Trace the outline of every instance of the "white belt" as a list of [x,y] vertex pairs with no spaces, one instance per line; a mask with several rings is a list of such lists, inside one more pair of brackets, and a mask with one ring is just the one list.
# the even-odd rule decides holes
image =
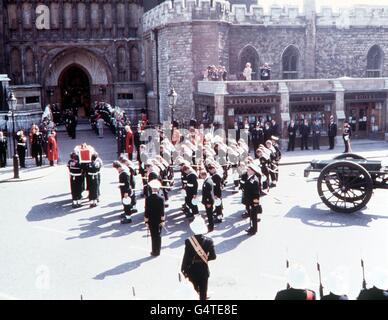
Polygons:
[[25,143],[18,143],[18,145],[26,146],[25,145]]
[[70,173],[70,175],[75,177],[76,176],[82,176],[82,173]]
[[93,176],[97,176],[99,174],[97,173],[88,173],[88,175]]

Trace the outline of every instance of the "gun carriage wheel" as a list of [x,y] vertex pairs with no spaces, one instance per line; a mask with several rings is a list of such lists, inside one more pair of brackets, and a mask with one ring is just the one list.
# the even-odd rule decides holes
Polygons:
[[351,213],[359,210],[366,206],[372,196],[373,190],[373,181],[370,174],[368,172],[364,167],[354,162],[344,160],[328,164],[321,172],[319,176],[317,185],[318,189],[318,193],[323,202],[333,211],[345,213]]

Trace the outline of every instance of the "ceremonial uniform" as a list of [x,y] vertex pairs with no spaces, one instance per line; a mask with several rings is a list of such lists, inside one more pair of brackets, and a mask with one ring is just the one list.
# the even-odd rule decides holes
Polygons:
[[76,206],[81,206],[77,203],[82,197],[82,190],[83,182],[82,169],[81,169],[79,161],[76,159],[70,159],[67,166],[68,166],[69,171],[70,175],[70,184],[73,203],[73,207]]
[[208,264],[208,261],[216,259],[216,255],[214,247],[213,240],[205,236],[201,235],[194,235],[195,240],[199,245],[202,249],[206,256],[205,262],[197,252],[189,239],[185,240],[185,251],[182,263],[181,270],[184,275],[188,277],[193,284],[194,288],[199,294],[201,300],[206,300],[207,297],[208,279],[210,275]]
[[25,156],[27,147],[26,146],[26,140],[27,140],[22,131],[19,131],[17,134],[16,141],[17,139],[17,152],[19,157],[20,163],[21,168],[25,168]]
[[330,149],[334,149],[335,139],[335,138],[337,134],[337,124],[333,122],[330,122],[328,126],[328,131],[329,143]]
[[3,136],[3,137],[0,138],[0,167],[4,167],[6,166],[7,152],[7,138]]
[[262,209],[259,203],[260,195],[260,185],[259,180],[256,175],[251,175],[253,176],[248,177],[246,182],[244,192],[245,190],[245,200],[248,211],[250,218],[250,227],[247,232],[253,236],[257,231],[257,227],[258,221],[257,214],[262,214]]
[[357,296],[357,300],[388,300],[388,290],[383,290],[373,286],[372,288],[368,289],[364,289],[360,291],[358,298]]
[[188,173],[187,177],[186,192],[185,203],[186,201],[186,206],[190,208],[192,212],[188,215],[191,217],[198,214],[198,206],[192,204],[192,201],[195,196],[197,196],[198,190],[198,178],[195,172],[193,171],[189,173]]
[[331,292],[329,293],[331,294],[325,295],[320,299],[323,300],[349,300],[347,295],[338,295]]
[[[87,174],[87,180],[89,191],[89,200],[92,201],[97,201],[97,200],[99,196],[99,173],[101,166],[100,168],[101,163],[95,160],[89,163],[88,163],[86,168]],[[95,206],[95,202],[91,204],[91,206]]]
[[47,156],[50,163],[50,167],[54,165],[54,161],[57,161],[58,159],[58,151],[57,142],[54,135],[52,134],[48,136],[48,141],[47,150],[48,148]]
[[132,160],[132,156],[134,149],[134,135],[132,131],[133,130],[128,130],[130,131],[127,131],[125,139],[125,148],[126,152],[128,155],[128,159],[131,160]]
[[206,213],[208,220],[208,228],[211,232],[214,228],[213,212],[214,208],[214,184],[212,179],[209,175],[204,181],[202,189],[202,204],[204,205],[206,209]]
[[145,203],[145,220],[148,225],[150,231],[152,243],[152,250],[151,255],[156,256],[160,255],[161,245],[161,230],[162,228],[161,223],[165,222],[164,203],[164,198],[156,192],[154,192],[146,198]]
[[31,154],[34,159],[35,157],[36,166],[42,166],[42,154],[43,140],[43,136],[41,132],[37,132],[33,134],[32,133],[31,150]]
[[298,289],[290,288],[283,290],[279,291],[276,295],[275,300],[316,300],[316,294],[313,290],[303,289]]
[[[211,177],[213,181],[214,185],[214,196],[218,198],[222,201],[222,179],[219,173],[215,172]],[[217,206],[216,205],[215,212],[217,218],[216,222],[222,222],[223,212],[223,206],[221,201],[221,205]]]
[[[119,177],[119,184],[121,196],[122,201],[125,197],[131,197],[132,193],[132,191],[130,183],[130,176],[127,170],[124,170],[120,172]],[[132,206],[131,204],[127,204],[129,205],[123,203],[124,211],[124,212],[126,216],[130,216],[132,212],[131,213]],[[126,222],[131,222],[130,218],[129,221],[127,220]]]

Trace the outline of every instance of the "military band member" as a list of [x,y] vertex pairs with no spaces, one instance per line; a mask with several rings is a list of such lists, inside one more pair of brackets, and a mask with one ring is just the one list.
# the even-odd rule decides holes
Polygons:
[[26,143],[27,139],[25,135],[23,130],[19,130],[16,135],[17,145],[17,152],[19,157],[20,163],[20,167],[22,168],[26,168],[25,162],[26,148],[27,150]]
[[145,199],[145,222],[149,229],[151,236],[152,243],[152,247],[151,256],[159,256],[161,249],[161,231],[165,221],[164,203],[164,199],[159,193],[161,186],[160,182],[157,180],[153,180],[148,184],[151,190],[151,194]]
[[119,185],[124,211],[124,215],[121,216],[121,223],[131,223],[132,221],[130,217],[132,213],[131,197],[133,192],[130,183],[130,176],[128,170],[125,170],[121,163],[118,161],[114,161],[113,163],[113,167],[118,171],[119,175]]
[[75,152],[74,152],[70,154],[70,159],[67,166],[68,166],[70,177],[70,185],[72,197],[72,207],[75,208],[81,207],[80,201],[82,198],[82,192],[83,180],[82,171],[78,157]]
[[205,207],[207,217],[208,221],[208,232],[210,232],[214,230],[214,217],[213,219],[214,203],[215,199],[214,194],[214,185],[213,181],[211,177],[205,170],[201,170],[200,173],[200,178],[204,180],[202,188],[202,203]]
[[185,241],[185,250],[181,268],[182,274],[192,282],[194,289],[198,292],[200,300],[207,300],[208,280],[210,275],[208,262],[216,259],[216,255],[212,238],[210,238],[203,235],[207,233],[207,228],[203,219],[198,216],[191,222],[190,227],[194,235]]
[[7,154],[7,139],[4,135],[2,131],[0,131],[0,167],[4,167],[6,166]]
[[186,194],[185,201],[186,205],[190,210],[188,217],[190,218],[199,213],[198,210],[198,206],[193,204],[193,200],[197,198],[198,188],[198,178],[196,173],[192,167],[188,165],[184,165],[182,169],[186,176],[187,181],[185,191],[186,189]]
[[248,177],[244,187],[245,195],[245,203],[248,209],[250,220],[250,228],[245,231],[250,235],[253,235],[257,233],[257,225],[259,220],[257,215],[262,213],[262,209],[260,203],[260,185],[259,180],[256,175],[261,173],[260,169],[255,163],[251,162],[247,167],[247,175]]

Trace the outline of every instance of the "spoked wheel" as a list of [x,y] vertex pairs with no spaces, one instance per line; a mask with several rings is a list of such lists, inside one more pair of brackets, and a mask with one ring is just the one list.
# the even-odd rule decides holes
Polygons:
[[372,196],[373,190],[373,182],[371,177],[364,167],[356,163],[349,161],[339,161],[327,165],[321,172],[317,182],[318,193],[323,202],[333,211],[345,213],[351,213],[359,210],[366,206]]
[[333,158],[335,160],[349,159],[362,160],[366,160],[365,158],[359,155],[352,153],[345,153],[341,154]]

